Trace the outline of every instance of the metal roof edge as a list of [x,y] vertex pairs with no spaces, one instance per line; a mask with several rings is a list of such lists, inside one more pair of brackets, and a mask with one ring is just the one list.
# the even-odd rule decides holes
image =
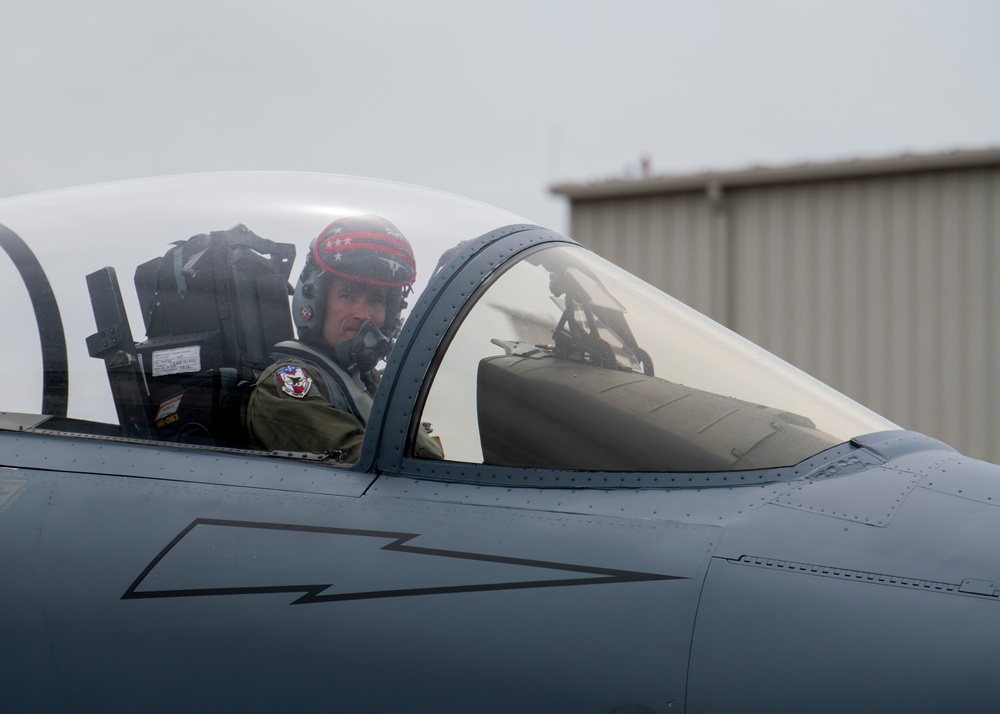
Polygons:
[[637,179],[615,179],[586,183],[563,183],[550,186],[550,193],[565,196],[571,200],[581,200],[611,198],[704,190],[714,186],[721,187],[751,186],[945,170],[950,169],[1000,166],[1000,147],[990,147],[985,149],[964,150],[927,154],[906,154],[884,157],[822,163],[807,163],[773,167],[761,166],[729,171],[711,171],[688,174],[650,176]]

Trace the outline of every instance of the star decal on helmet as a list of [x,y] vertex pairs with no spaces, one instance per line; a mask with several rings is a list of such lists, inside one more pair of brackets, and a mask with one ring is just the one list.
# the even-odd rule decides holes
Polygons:
[[341,247],[349,247],[354,242],[352,237],[335,238],[331,237],[327,237],[323,242],[323,249],[325,253],[329,253]]

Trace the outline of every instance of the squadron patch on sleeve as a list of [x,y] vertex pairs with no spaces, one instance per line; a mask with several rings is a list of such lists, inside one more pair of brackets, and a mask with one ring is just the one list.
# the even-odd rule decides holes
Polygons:
[[299,398],[305,397],[312,385],[313,381],[304,368],[296,365],[288,365],[275,372],[281,391],[292,397]]

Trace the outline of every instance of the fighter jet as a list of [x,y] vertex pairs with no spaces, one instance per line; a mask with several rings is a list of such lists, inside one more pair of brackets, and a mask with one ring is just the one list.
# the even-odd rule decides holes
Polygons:
[[[936,439],[903,430],[562,236],[502,210],[441,192],[376,180],[296,173],[222,173],[128,181],[0,200],[0,291],[5,382],[0,394],[0,700],[5,711],[61,712],[292,711],[639,713],[765,711],[993,711],[1000,697],[993,661],[1000,635],[1000,468],[964,457]],[[382,363],[356,460],[334,447],[317,451],[263,449],[248,436],[242,408],[278,344],[296,337],[295,293],[313,241],[337,219],[382,216],[406,236],[416,256],[416,281],[400,309],[404,321]],[[433,438],[443,456],[418,456],[419,438]],[[294,374],[291,391],[309,389],[305,374]]]

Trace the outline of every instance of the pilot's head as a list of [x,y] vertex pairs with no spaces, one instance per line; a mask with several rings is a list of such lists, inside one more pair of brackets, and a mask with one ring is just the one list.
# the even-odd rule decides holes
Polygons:
[[356,363],[361,369],[369,369],[388,353],[391,343],[401,324],[401,313],[415,276],[415,258],[410,244],[392,223],[378,216],[368,215],[339,219],[331,224],[313,241],[293,298],[293,316],[300,340],[329,351],[346,368]]

